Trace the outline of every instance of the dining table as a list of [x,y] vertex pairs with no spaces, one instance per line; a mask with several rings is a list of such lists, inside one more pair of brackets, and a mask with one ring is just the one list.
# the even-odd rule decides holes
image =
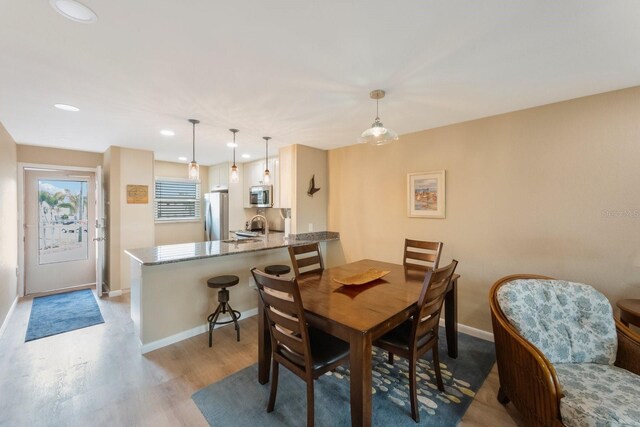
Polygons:
[[[410,318],[416,308],[426,271],[405,268],[403,265],[367,259],[326,269],[321,272],[298,277],[298,282],[306,319],[309,325],[322,330],[349,343],[350,347],[350,402],[352,426],[370,426],[372,418],[372,345],[375,340]],[[445,297],[445,324],[448,355],[457,358],[457,281],[460,276],[456,274],[452,278]],[[271,344],[266,316],[261,300],[259,301],[258,333],[258,382],[264,385],[269,381],[271,354]],[[383,277],[366,284],[346,286],[334,281],[362,273],[370,269],[389,271]]]

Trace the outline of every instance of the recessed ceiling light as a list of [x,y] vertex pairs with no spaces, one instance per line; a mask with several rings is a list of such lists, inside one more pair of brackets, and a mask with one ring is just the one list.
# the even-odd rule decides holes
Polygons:
[[236,147],[238,146],[237,143],[232,142],[228,142],[227,145],[227,147],[234,148],[232,147]]
[[55,10],[63,16],[71,20],[82,23],[95,23],[99,17],[88,7],[74,0],[49,0],[50,4],[53,8]]
[[186,161],[189,159],[186,157],[182,156],[177,158],[179,159],[178,160],[182,161]]
[[247,159],[251,157],[250,154],[245,154],[247,153],[243,154],[242,153],[241,157]]
[[160,133],[161,134],[164,136],[174,136],[175,134],[175,132],[170,130],[161,130]]
[[80,109],[76,107],[71,105],[63,104],[54,104],[54,107],[66,111],[78,112],[79,110]]

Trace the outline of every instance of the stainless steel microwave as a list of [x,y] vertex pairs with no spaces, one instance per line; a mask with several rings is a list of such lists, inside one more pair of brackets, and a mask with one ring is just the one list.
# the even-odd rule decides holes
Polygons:
[[263,185],[261,186],[254,186],[250,187],[249,197],[250,205],[253,207],[273,207],[273,187],[270,185]]

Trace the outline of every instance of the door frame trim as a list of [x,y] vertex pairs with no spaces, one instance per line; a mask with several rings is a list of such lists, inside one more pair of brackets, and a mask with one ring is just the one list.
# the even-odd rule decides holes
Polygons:
[[25,283],[24,278],[25,258],[25,232],[24,228],[25,200],[24,186],[25,170],[29,168],[38,169],[44,169],[52,171],[71,171],[92,172],[97,175],[98,168],[72,166],[56,165],[22,162],[18,162],[17,166],[18,214],[18,266],[18,296],[25,297]]

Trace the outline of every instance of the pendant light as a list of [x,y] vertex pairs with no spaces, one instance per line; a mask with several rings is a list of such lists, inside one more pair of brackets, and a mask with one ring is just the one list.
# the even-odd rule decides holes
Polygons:
[[270,184],[271,180],[270,176],[270,172],[268,168],[268,144],[271,137],[266,136],[262,138],[265,140],[266,151],[265,158],[265,164],[264,179],[263,177],[264,184]]
[[380,120],[378,112],[378,106],[379,100],[385,96],[385,90],[375,90],[370,92],[370,98],[376,100],[376,117],[371,127],[362,133],[359,139],[359,143],[369,143],[373,145],[384,145],[399,140],[397,133],[389,128],[385,128]]
[[233,183],[237,183],[239,182],[239,178],[238,169],[235,162],[236,148],[236,133],[240,131],[237,129],[229,129],[233,134],[233,164],[231,168],[230,182]]
[[193,136],[192,143],[193,155],[192,160],[189,164],[188,169],[188,176],[189,180],[199,180],[199,166],[195,159],[195,125],[201,122],[195,119],[189,119],[188,122],[192,123],[193,129]]

